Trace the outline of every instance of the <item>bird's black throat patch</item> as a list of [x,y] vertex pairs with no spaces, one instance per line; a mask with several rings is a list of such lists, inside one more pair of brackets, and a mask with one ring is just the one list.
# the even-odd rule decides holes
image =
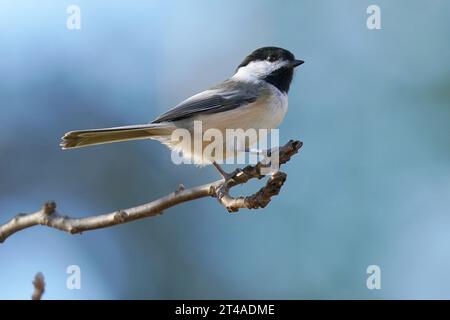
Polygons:
[[292,67],[283,67],[274,71],[262,79],[269,83],[273,85],[278,89],[283,92],[288,93],[290,85],[292,81],[293,77],[293,71],[294,71]]

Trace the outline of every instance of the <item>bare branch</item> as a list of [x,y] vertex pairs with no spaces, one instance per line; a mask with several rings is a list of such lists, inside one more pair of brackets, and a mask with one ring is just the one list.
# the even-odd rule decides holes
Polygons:
[[[175,206],[181,203],[209,196],[214,197],[230,212],[236,212],[241,208],[255,209],[267,206],[273,196],[277,195],[286,179],[286,173],[278,171],[271,175],[264,187],[254,194],[246,197],[233,198],[229,193],[230,189],[237,185],[246,183],[251,179],[260,179],[264,177],[261,173],[261,168],[268,168],[270,164],[266,161],[262,161],[254,165],[249,165],[242,169],[235,170],[227,181],[221,180],[191,188],[186,188],[182,185],[173,193],[148,203],[131,208],[110,213],[81,218],[72,218],[56,211],[56,203],[48,202],[38,211],[28,214],[19,214],[8,222],[0,226],[0,243],[13,234],[23,229],[38,225],[42,225],[54,228],[74,234],[96,229],[108,227],[144,218],[162,214],[165,209]],[[296,154],[303,144],[299,141],[290,140],[287,144],[279,148],[279,164],[281,165],[289,161],[292,155]]]
[[38,272],[35,276],[35,278],[33,282],[34,287],[34,291],[32,295],[32,300],[41,300],[43,293],[44,295],[45,289],[45,280],[43,274],[40,272]]

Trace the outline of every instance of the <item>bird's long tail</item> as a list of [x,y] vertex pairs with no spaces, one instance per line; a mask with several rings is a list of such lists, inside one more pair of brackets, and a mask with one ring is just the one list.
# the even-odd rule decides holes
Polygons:
[[137,125],[88,130],[72,131],[65,134],[62,138],[60,146],[64,149],[78,148],[92,145],[103,144],[121,141],[155,138],[167,136],[170,136],[175,127],[171,124],[167,123],[153,123],[151,124]]

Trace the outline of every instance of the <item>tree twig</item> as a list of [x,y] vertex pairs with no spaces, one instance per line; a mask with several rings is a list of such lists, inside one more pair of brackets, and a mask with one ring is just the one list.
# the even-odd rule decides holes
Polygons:
[[[230,212],[236,212],[241,208],[255,209],[267,206],[273,196],[277,195],[286,179],[286,174],[277,170],[268,180],[265,186],[253,195],[235,198],[229,194],[230,189],[239,184],[243,184],[252,179],[260,179],[264,177],[261,173],[261,168],[268,168],[270,164],[263,160],[255,165],[249,165],[242,169],[235,170],[227,181],[221,180],[191,188],[186,188],[182,185],[173,193],[148,203],[131,208],[110,213],[80,218],[72,218],[56,211],[56,202],[48,202],[38,211],[28,214],[19,214],[6,223],[0,226],[0,243],[5,241],[9,236],[23,229],[38,225],[42,225],[54,228],[74,234],[96,229],[108,227],[144,218],[162,214],[165,209],[175,206],[181,203],[209,196],[215,198]],[[289,161],[292,155],[296,154],[303,144],[299,141],[290,140],[287,144],[279,148],[279,164],[281,165]]]
[[40,272],[38,272],[35,276],[35,278],[33,282],[34,287],[34,291],[32,295],[32,300],[41,300],[43,293],[44,295],[45,289],[45,280],[43,274]]

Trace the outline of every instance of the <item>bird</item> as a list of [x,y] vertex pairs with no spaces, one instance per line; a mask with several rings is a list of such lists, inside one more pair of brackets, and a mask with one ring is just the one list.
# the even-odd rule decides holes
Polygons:
[[[277,128],[283,120],[287,112],[288,106],[288,94],[293,77],[295,68],[303,64],[303,60],[296,59],[293,53],[283,48],[271,46],[259,48],[250,53],[237,67],[233,75],[221,83],[188,98],[150,122],[143,124],[97,129],[71,131],[64,134],[60,146],[64,149],[72,149],[101,144],[140,139],[149,139],[156,140],[166,145],[172,150],[181,153],[183,159],[192,159],[194,163],[201,166],[211,164],[215,166],[223,177],[227,179],[227,174],[219,164],[225,159],[239,152],[248,152],[251,146],[258,142],[258,137],[248,138],[240,150],[234,149],[230,150],[223,141],[222,150],[216,151],[209,155],[204,153],[209,141],[200,141],[200,148],[194,148],[196,136],[194,132],[196,122],[201,124],[201,128],[205,132],[209,129],[214,129],[225,136],[228,129],[257,130],[264,129],[269,130]],[[182,144],[172,138],[174,133],[181,130],[191,134],[191,143]]]

